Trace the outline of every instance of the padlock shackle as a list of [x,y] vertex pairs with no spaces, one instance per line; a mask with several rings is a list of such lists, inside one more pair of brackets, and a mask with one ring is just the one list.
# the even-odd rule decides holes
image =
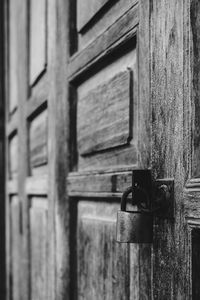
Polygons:
[[126,201],[127,203],[126,199],[127,201],[127,196],[131,193],[133,192],[133,187],[131,186],[127,188],[123,193],[121,199],[121,211],[126,211]]
[[[148,196],[148,195],[145,190],[142,189],[138,186],[132,187],[134,186],[129,186],[124,192],[122,195],[121,200],[121,211],[126,211],[127,198],[130,193],[132,193],[133,194],[135,189],[142,191],[142,193],[144,193],[147,198]],[[149,212],[149,209],[146,208],[142,206],[142,202],[141,204],[137,199],[133,199],[135,200],[135,205],[137,205],[140,210],[144,212]],[[134,206],[133,202],[132,200],[132,203]]]

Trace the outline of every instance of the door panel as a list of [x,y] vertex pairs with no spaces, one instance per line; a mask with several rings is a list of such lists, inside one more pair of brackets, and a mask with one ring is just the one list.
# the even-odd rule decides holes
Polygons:
[[125,164],[130,165],[138,159],[134,155],[136,151],[137,135],[136,131],[137,121],[137,71],[136,46],[133,41],[134,47],[127,53],[117,58],[96,73],[78,86],[77,91],[77,135],[79,155],[78,162],[78,168],[81,169],[91,168],[95,169],[101,167]]
[[[10,101],[6,108],[6,137],[8,153],[7,158],[7,182],[6,186],[7,200],[7,223],[9,230],[7,240],[7,247],[11,263],[7,262],[8,274],[12,279],[7,278],[8,291],[7,300],[47,299],[47,289],[48,247],[48,207],[49,203],[48,192],[48,172],[49,150],[48,146],[49,132],[48,106],[49,92],[49,61],[47,55],[50,51],[48,47],[53,47],[47,34],[47,27],[50,21],[50,11],[48,7],[50,0],[38,1],[11,1],[7,9],[10,25],[7,33],[10,43],[6,44],[9,50],[8,62],[6,66],[9,80],[8,89],[6,96]],[[13,93],[17,99],[14,103]],[[17,109],[13,108],[17,105]]]
[[17,299],[17,300],[21,299],[20,278],[19,273],[20,275],[20,260],[21,244],[22,240],[20,224],[20,216],[21,218],[20,209],[20,203],[17,195],[12,195],[10,199],[10,241],[11,245],[10,262],[11,269],[10,272],[10,277],[12,289],[11,292],[11,299]]
[[31,200],[30,211],[30,249],[31,279],[31,299],[36,300],[47,299],[47,243],[48,239],[47,230],[47,215],[48,201],[44,196],[43,198],[39,197],[31,197],[30,202]]
[[35,81],[41,74],[44,70],[46,66],[47,58],[47,5],[48,1],[46,0],[39,1],[37,0],[31,0],[30,3],[30,36],[29,34],[30,40],[30,85],[34,84]]
[[31,174],[39,173],[43,170],[44,172],[47,163],[48,151],[48,147],[47,143],[48,135],[47,129],[48,123],[48,111],[46,107],[42,112],[40,108],[39,113],[32,118],[29,118],[29,151],[30,163],[29,161],[30,170]]
[[78,231],[77,235],[78,259],[78,299],[105,299],[113,299],[117,297],[120,299],[126,299],[129,295],[129,269],[126,267],[129,262],[129,253],[127,245],[120,245],[115,242],[115,216],[118,204],[114,203],[97,203],[94,201],[84,201],[86,200],[78,202]]
[[[126,2],[122,1],[98,2],[92,1],[95,9],[91,12],[87,10],[85,4],[77,2],[78,16],[78,28],[77,32],[78,46],[75,54],[71,57],[68,65],[70,90],[69,100],[70,104],[70,122],[71,171],[68,176],[67,183],[68,194],[70,198],[70,237],[71,245],[70,249],[71,271],[71,299],[151,299],[151,245],[132,245],[116,243],[116,216],[119,205],[119,199],[125,189],[132,184],[131,170],[135,168],[149,168],[150,145],[147,138],[149,129],[147,124],[150,119],[148,107],[150,105],[148,93],[149,78],[146,58],[144,56],[144,47],[148,48],[149,27],[144,28],[144,24],[148,23],[148,6],[145,6],[145,15],[141,2],[130,1]],[[79,15],[80,6],[84,11],[83,15]],[[140,42],[142,32],[144,40]],[[139,150],[143,150],[141,159]],[[145,76],[141,75],[145,69]],[[89,35],[93,32],[93,36]]]
[[[122,16],[132,8],[137,2],[136,0],[130,1],[132,0],[116,0],[104,1],[106,0],[98,1],[90,1],[90,6],[89,4],[90,9],[86,9],[87,5],[83,2],[79,0],[77,3],[77,15],[78,47],[79,50],[83,49],[93,41],[94,41],[96,37],[100,35],[104,32]],[[120,30],[123,30],[122,26]]]
[[18,168],[18,136],[16,132],[10,137],[9,142],[9,176],[11,180],[17,176]]

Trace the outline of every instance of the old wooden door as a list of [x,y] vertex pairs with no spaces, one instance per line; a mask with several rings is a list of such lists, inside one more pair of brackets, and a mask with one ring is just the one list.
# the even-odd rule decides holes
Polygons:
[[149,6],[149,1],[81,1],[76,2],[76,17],[74,27],[78,30],[74,32],[72,27],[69,42],[76,40],[76,44],[72,45],[68,66],[68,81],[70,85],[69,97],[70,107],[70,167],[68,177],[67,188],[70,204],[70,227],[71,299],[151,299],[151,245],[145,244],[116,244],[116,214],[119,207],[119,200],[123,191],[132,184],[132,169],[150,169],[151,123],[149,52],[150,25]]
[[32,1],[11,0],[4,2],[5,31],[6,87],[6,109],[7,181],[6,188],[7,196],[6,205],[7,227],[7,299],[48,299],[47,280],[50,280],[52,271],[48,271],[48,266],[47,262],[50,255],[48,240],[51,240],[51,229],[49,211],[51,194],[48,188],[48,181],[49,167],[54,160],[51,154],[51,164],[49,157],[51,150],[50,139],[48,135],[52,134],[49,115],[48,101],[51,101],[50,75],[52,66],[52,47],[55,43],[51,38],[55,27],[54,23],[52,2],[44,0]]
[[[6,134],[7,156],[6,212],[7,224],[7,299],[52,299],[84,299],[88,300],[109,299],[200,299],[199,278],[200,273],[199,256],[200,247],[199,138],[199,46],[200,6],[198,0],[76,0],[11,0],[5,1],[6,69]],[[116,216],[122,192],[131,184],[132,173],[134,169],[151,170],[153,180],[170,178],[174,183],[173,215],[170,219],[154,217],[153,244],[119,244],[115,242]]]
[[[71,206],[70,217],[71,299],[200,299],[199,281],[200,269],[199,265],[200,239],[199,172],[200,168],[199,155],[199,75],[200,6],[198,0],[184,1],[177,0],[163,1],[158,0],[146,1],[77,1],[74,18],[76,22],[72,26],[69,41],[72,53],[68,62],[68,72],[70,112],[70,167],[67,186],[68,195]],[[119,207],[118,199],[125,188],[130,185],[130,175],[132,169],[150,169],[154,180],[167,178],[174,182],[173,211],[171,218],[154,217],[154,236],[152,245],[142,244],[115,244],[115,229],[116,211]]]

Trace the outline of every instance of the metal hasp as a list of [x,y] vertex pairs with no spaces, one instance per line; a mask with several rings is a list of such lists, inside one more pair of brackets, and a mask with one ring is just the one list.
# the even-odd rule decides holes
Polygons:
[[[116,241],[124,243],[153,243],[153,225],[154,217],[167,218],[173,218],[173,180],[169,179],[160,180],[152,181],[151,170],[134,170],[132,178],[132,186],[127,188],[124,192],[121,199],[121,210],[118,211],[117,216],[117,236]],[[130,204],[128,211],[127,208],[128,195],[132,193],[131,205],[134,210],[130,209]]]

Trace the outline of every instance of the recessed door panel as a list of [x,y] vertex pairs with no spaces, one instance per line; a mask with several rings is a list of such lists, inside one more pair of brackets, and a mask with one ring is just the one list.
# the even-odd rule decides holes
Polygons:
[[32,197],[30,201],[31,201],[30,214],[30,250],[31,280],[31,300],[43,300],[47,298],[47,239],[48,241],[47,232],[47,198],[43,197]]
[[103,68],[79,86],[77,90],[77,95],[78,99],[77,106],[77,144],[79,156],[79,169],[98,168],[101,166],[113,166],[121,164],[128,164],[133,163],[137,160],[136,153],[136,147],[137,137],[136,133],[137,119],[137,101],[138,97],[137,92],[137,63],[136,48],[132,48],[131,51],[117,58]]
[[47,0],[31,0],[30,3],[30,84],[32,85],[39,76],[44,70],[46,65],[47,57],[47,51],[46,47],[47,39],[47,28],[46,24],[47,20]]
[[21,260],[20,262],[21,252],[22,238],[20,230],[21,230],[20,225],[22,221],[20,218],[21,218],[20,208],[20,204],[19,199],[17,195],[14,195],[10,197],[10,239],[11,246],[10,251],[10,265],[11,263],[10,275],[12,283],[12,287],[11,294],[14,300],[20,300],[22,295],[21,294],[20,284],[21,280]]

